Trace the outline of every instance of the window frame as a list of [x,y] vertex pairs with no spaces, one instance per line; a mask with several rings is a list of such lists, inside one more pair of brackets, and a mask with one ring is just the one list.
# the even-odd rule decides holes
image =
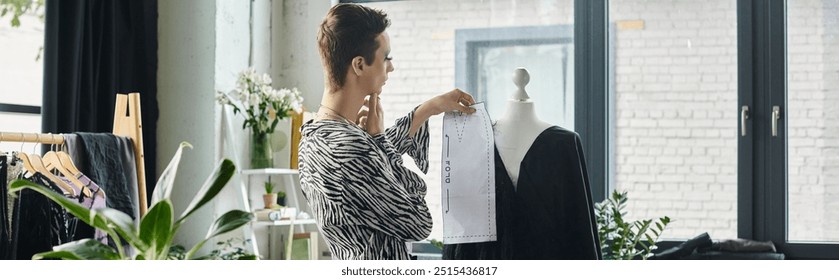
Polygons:
[[[737,0],[738,102],[738,117],[741,106],[749,106],[749,118],[746,124],[746,136],[738,136],[738,203],[737,208],[738,238],[766,241],[772,241],[779,252],[783,253],[787,259],[839,259],[839,242],[792,242],[788,240],[788,177],[787,119],[785,115],[787,106],[787,91],[786,0]],[[605,51],[597,48],[611,43],[598,34],[606,29],[602,17],[608,18],[608,4],[603,1],[591,1],[577,0],[575,14],[576,31],[586,32],[577,37],[575,50],[584,54],[577,54],[577,65],[589,65],[590,69],[577,69],[576,90],[594,93],[590,100],[579,99],[576,112],[595,112],[611,106],[599,103],[613,96],[602,97],[610,91],[601,88],[613,85],[614,78],[610,76],[607,82],[602,80],[610,72],[597,70],[602,68],[609,69],[614,66],[595,57]],[[576,120],[588,124],[578,126],[578,133],[585,137],[603,138],[587,140],[586,156],[595,159],[588,163],[592,181],[599,177],[605,177],[614,167],[614,160],[608,158],[609,165],[597,165],[596,159],[609,156],[587,149],[606,149],[602,143],[613,144],[612,134],[599,127],[605,121],[613,123],[613,118],[604,113],[593,116],[589,115],[576,116]],[[778,127],[778,137],[771,137],[771,124],[768,120],[773,106],[781,106],[781,122]],[[659,251],[679,245],[683,241],[663,241],[658,243]],[[593,183],[592,192],[609,189],[595,188]],[[583,41],[582,36],[595,37]],[[596,201],[602,201],[603,197],[595,196]],[[738,120],[738,132],[742,125]]]
[[529,26],[511,27],[459,29],[455,31],[455,86],[471,93],[478,93],[475,97],[478,102],[487,102],[487,96],[483,96],[477,92],[477,84],[478,77],[477,64],[474,59],[478,57],[478,49],[488,47],[523,46],[530,46],[544,44],[568,44],[573,42],[571,25],[552,25],[548,26]]
[[0,112],[5,113],[14,113],[23,114],[40,115],[41,113],[41,107],[39,106],[26,105],[14,104],[4,103],[0,103]]
[[[739,160],[739,176],[747,179],[738,183],[738,237],[743,238],[772,241],[780,252],[784,253],[788,259],[839,259],[839,242],[793,242],[788,240],[788,135],[788,120],[786,116],[788,107],[787,66],[787,8],[785,0],[737,0],[738,31],[738,90],[740,94],[740,105],[749,105],[753,115],[747,124],[748,137],[739,137],[738,145],[751,145],[750,149],[738,149],[738,157],[751,160]],[[772,137],[770,118],[773,106],[781,106],[781,116],[777,137]]]
[[614,185],[614,158],[611,154],[614,143],[610,140],[614,134],[614,128],[610,128],[614,122],[611,112],[614,102],[612,65],[609,65],[610,34],[608,30],[609,26],[608,0],[574,0],[575,75],[575,130],[580,136],[583,142],[583,147],[589,179],[589,183],[594,203],[605,199],[610,187]]

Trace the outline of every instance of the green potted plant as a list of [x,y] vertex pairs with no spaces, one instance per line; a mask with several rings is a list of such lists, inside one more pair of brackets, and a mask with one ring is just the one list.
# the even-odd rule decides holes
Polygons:
[[[191,147],[190,143],[182,142],[177,151],[157,182],[153,195],[150,209],[140,220],[139,225],[135,226],[134,222],[127,214],[111,208],[89,209],[43,186],[24,180],[15,180],[10,185],[9,192],[17,192],[26,189],[34,190],[56,203],[83,222],[107,233],[116,244],[114,248],[90,238],[70,242],[53,247],[53,251],[35,254],[32,259],[61,259],[110,260],[127,259],[160,260],[169,258],[173,240],[179,228],[193,213],[213,199],[226,185],[235,172],[235,167],[231,160],[225,159],[220,162],[182,214],[176,218],[170,197],[181,156],[184,147]],[[220,216],[211,226],[205,238],[183,254],[183,259],[194,259],[197,251],[211,238],[234,230],[253,220],[253,214],[239,210],[231,210]],[[124,250],[123,242],[134,249],[133,255]]]
[[653,255],[652,251],[657,248],[655,244],[671,220],[667,215],[654,221],[651,219],[631,221],[624,220],[625,213],[624,209],[628,200],[626,191],[622,192],[613,191],[610,197],[602,202],[595,205],[596,220],[601,247],[601,251],[604,259],[630,260],[635,259],[646,259]]
[[264,208],[267,209],[272,209],[276,203],[277,199],[277,195],[274,191],[274,184],[269,181],[265,182],[264,186],[265,190],[265,194],[263,194]]
[[277,199],[276,200],[277,204],[280,206],[285,206],[286,204],[286,193],[282,191],[278,191],[276,194]]

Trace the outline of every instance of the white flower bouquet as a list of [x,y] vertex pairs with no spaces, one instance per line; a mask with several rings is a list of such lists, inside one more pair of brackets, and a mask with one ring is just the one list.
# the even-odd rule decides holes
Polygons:
[[277,89],[273,88],[271,77],[267,74],[258,75],[254,68],[247,68],[240,73],[237,82],[237,87],[228,93],[218,92],[216,99],[220,104],[233,106],[234,115],[244,111],[245,117],[243,128],[250,127],[254,135],[272,134],[280,120],[291,116],[291,110],[298,113],[302,112],[302,104],[303,100],[297,88],[289,89],[285,88]]

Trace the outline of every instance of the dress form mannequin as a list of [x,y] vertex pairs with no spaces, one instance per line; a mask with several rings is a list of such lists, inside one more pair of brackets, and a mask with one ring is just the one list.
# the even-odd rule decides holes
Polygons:
[[443,259],[466,260],[491,259],[540,260],[563,260],[568,259],[593,260],[602,259],[598,232],[580,136],[575,132],[539,120],[535,113],[534,103],[530,101],[524,88],[530,80],[526,69],[517,68],[513,79],[518,88],[507,104],[506,110],[493,127],[495,139],[496,151],[494,159],[497,241],[455,244],[444,244]]
[[534,105],[524,88],[529,82],[530,76],[526,69],[521,67],[514,70],[513,81],[518,87],[511,99],[507,101],[506,109],[502,117],[498,119],[493,128],[496,147],[515,188],[517,186],[520,169],[520,164],[531,146],[537,137],[545,130],[554,125],[552,125],[541,120],[536,116]]

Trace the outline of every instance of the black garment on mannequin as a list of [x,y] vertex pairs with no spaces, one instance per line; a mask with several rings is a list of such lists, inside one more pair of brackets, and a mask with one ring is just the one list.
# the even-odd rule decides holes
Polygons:
[[496,149],[495,154],[496,194],[496,208],[498,240],[493,242],[469,243],[445,245],[442,259],[601,259],[597,231],[591,194],[580,137],[576,133],[554,125],[542,132],[536,139],[525,155],[521,165],[517,188],[513,188],[512,181]]

